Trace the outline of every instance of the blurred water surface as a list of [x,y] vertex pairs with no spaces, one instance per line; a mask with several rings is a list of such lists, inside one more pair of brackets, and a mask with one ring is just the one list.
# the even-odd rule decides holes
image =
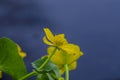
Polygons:
[[[20,44],[23,49],[23,51],[27,52],[27,57],[25,58],[25,62],[27,66],[28,70],[28,72],[32,71],[31,62],[46,54],[46,50],[47,46],[42,42],[42,38],[44,35],[43,31],[43,27],[48,27],[55,33],[65,33],[66,36],[69,42],[77,44],[81,46],[81,50],[84,52],[84,56],[79,59],[77,68],[75,71],[71,71],[70,76],[70,80],[120,80],[120,52],[119,54],[120,46],[120,0],[58,0],[60,1],[52,0],[18,0],[20,1],[12,0],[1,0],[0,3],[0,37],[6,36],[12,39],[19,44]],[[4,80],[10,80],[10,78],[4,74],[3,79]],[[32,77],[31,80],[35,80]]]

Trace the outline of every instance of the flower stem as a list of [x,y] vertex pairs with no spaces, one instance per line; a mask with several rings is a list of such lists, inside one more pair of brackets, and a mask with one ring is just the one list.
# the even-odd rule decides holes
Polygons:
[[44,63],[38,68],[38,70],[42,69],[48,62],[55,53],[57,49],[57,47],[55,47],[55,48],[52,52],[48,57]]
[[35,71],[33,71],[28,74],[19,79],[20,80],[24,80],[29,78],[37,74],[37,72]]
[[68,64],[66,64],[64,65],[65,71],[65,76],[66,80],[69,80],[69,71]]
[[[57,47],[55,47],[55,48],[48,57],[45,61],[38,69],[39,70],[41,70],[48,62],[55,53],[57,49]],[[24,80],[29,78],[33,76],[39,74],[35,71],[33,71],[28,74],[19,79],[20,80]]]

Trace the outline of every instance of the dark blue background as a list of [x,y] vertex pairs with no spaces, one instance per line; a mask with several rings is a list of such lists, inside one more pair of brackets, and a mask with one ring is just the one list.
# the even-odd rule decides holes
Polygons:
[[[120,0],[1,0],[0,3],[0,37],[6,36],[10,38],[19,44],[20,44],[23,49],[23,51],[27,52],[27,57],[25,58],[25,62],[27,66],[28,70],[28,72],[32,71],[31,62],[46,54],[46,50],[47,46],[42,42],[42,38],[44,35],[43,31],[43,27],[47,26],[48,27],[55,33],[65,33],[66,36],[70,43],[71,42],[77,44],[82,48],[80,49],[84,52],[84,56],[81,57],[78,61],[78,65],[76,70],[75,71],[71,71],[70,76],[70,80],[120,80]],[[5,74],[3,80],[10,80]]]

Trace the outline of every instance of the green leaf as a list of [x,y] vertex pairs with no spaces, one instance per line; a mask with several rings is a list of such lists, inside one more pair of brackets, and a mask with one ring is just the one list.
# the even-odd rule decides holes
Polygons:
[[[61,75],[60,75],[58,67],[51,61],[49,60],[47,64],[40,70],[37,69],[44,63],[44,61],[49,57],[45,56],[43,57],[42,58],[37,60],[32,63],[32,66],[37,70],[39,74],[37,80],[55,80],[61,77]],[[47,79],[41,78],[43,77],[46,76],[48,77],[44,77],[49,79]],[[45,75],[45,73],[46,73],[46,74]]]
[[48,80],[55,80],[51,75],[50,73],[46,73],[48,77]]
[[36,80],[48,80],[48,75],[47,77],[46,73],[42,73],[44,74],[40,74],[38,75]]
[[[44,62],[44,61],[49,57],[46,56],[42,57],[42,58],[37,60],[33,62],[32,61],[32,65],[37,71],[38,69]],[[39,71],[51,71],[54,67],[58,67],[49,60],[48,63]]]
[[11,76],[13,76],[11,77],[15,80],[17,80],[21,77],[25,75],[26,75],[26,68],[24,64],[23,59],[19,56],[18,51],[16,44],[16,43],[9,39],[4,37],[5,38],[0,38],[0,70],[1,70],[7,74]]

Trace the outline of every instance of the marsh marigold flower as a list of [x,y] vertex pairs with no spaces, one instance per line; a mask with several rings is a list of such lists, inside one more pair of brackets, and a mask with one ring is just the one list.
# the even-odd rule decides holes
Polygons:
[[52,55],[53,49],[54,51],[56,47],[58,48],[55,53],[51,58],[51,61],[57,65],[59,67],[61,74],[64,73],[65,69],[64,71],[64,65],[67,64],[68,64],[69,71],[70,70],[74,70],[76,68],[77,62],[77,61],[80,57],[81,56],[84,54],[80,51],[80,47],[74,44],[72,44],[68,43],[68,42],[64,36],[64,34],[53,35],[53,34],[48,28],[44,28],[44,33],[45,31],[46,36],[44,36],[43,40],[45,44],[49,45],[48,51],[48,55]]
[[[79,46],[72,44],[68,44],[63,47],[61,48],[63,49],[58,49],[52,57],[51,59],[53,63],[55,63],[59,68],[61,73],[65,72],[64,71],[64,65],[67,64],[68,64],[69,70],[74,70],[76,68],[77,62],[77,61],[80,57],[80,56],[84,55],[83,54],[80,50]],[[54,47],[50,47],[49,46],[48,51],[49,56],[54,49]]]
[[26,57],[26,53],[21,50],[21,48],[17,43],[18,52],[21,57],[24,58]]
[[[26,57],[26,53],[22,51],[20,46],[17,44],[16,43],[18,50],[18,52],[21,57],[21,58],[25,58]],[[0,80],[2,77],[2,71],[0,71]]]
[[68,42],[66,39],[64,34],[53,35],[53,33],[49,30],[51,29],[45,28],[44,27],[44,31],[46,35],[46,36],[43,37],[43,39],[44,43],[50,46],[54,46],[60,48],[64,45],[69,43]]

